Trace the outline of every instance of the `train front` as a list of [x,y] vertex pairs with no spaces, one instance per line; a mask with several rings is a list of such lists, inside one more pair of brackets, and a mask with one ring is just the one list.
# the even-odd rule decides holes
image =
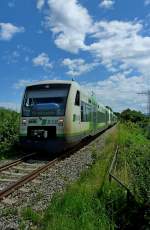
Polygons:
[[20,141],[24,149],[33,151],[42,150],[48,152],[59,152],[66,148],[67,143],[65,139],[64,132],[64,123],[65,113],[67,102],[67,100],[70,88],[70,84],[58,83],[50,83],[48,84],[39,84],[26,87],[22,103],[21,112],[20,137]]

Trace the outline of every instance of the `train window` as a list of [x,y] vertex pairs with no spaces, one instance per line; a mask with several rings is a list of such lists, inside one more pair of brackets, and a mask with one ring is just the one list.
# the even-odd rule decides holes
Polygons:
[[82,101],[81,102],[81,122],[87,122],[91,120],[91,106],[88,104]]
[[22,107],[22,112],[23,116],[63,116],[65,113],[66,106],[68,93],[69,93],[70,85],[68,84],[51,84],[47,85],[41,85],[29,87],[26,89]]
[[77,91],[75,101],[75,105],[79,106],[80,104],[80,93],[81,92]]
[[97,116],[97,120],[99,123],[103,123],[106,122],[106,113],[105,113],[101,111],[102,112],[98,111]]

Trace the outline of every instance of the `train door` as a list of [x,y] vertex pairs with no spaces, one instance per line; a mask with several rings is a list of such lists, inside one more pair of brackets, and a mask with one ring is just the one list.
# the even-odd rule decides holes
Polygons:
[[75,98],[75,104],[74,102],[75,107],[74,108],[74,112],[75,112],[73,116],[74,129],[75,130],[73,131],[78,133],[79,131],[80,129],[81,131],[81,115],[80,110],[81,112],[80,108],[82,107],[81,105],[80,96],[80,92],[81,91],[77,90]]
[[93,130],[95,131],[96,130],[97,118],[97,108],[94,104],[93,109]]

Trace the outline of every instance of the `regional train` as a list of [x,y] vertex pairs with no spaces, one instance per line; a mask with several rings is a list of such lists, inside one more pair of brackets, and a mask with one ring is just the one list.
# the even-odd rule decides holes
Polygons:
[[32,150],[41,150],[51,152],[59,152],[72,146],[78,143],[83,139],[89,136],[94,135],[103,130],[116,123],[117,118],[113,112],[108,108],[102,105],[96,100],[95,96],[85,93],[81,86],[77,82],[73,81],[55,80],[48,80],[46,81],[41,81],[27,86],[24,93],[21,108],[20,131],[20,140],[22,145],[25,149]]

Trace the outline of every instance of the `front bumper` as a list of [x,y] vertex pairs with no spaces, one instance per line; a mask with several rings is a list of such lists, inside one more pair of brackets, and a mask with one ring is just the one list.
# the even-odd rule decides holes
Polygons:
[[20,137],[20,141],[21,145],[22,146],[24,150],[31,151],[44,152],[53,153],[57,153],[62,151],[70,147],[72,144],[67,142],[65,138],[59,138],[51,139],[39,140],[31,139],[27,137]]

